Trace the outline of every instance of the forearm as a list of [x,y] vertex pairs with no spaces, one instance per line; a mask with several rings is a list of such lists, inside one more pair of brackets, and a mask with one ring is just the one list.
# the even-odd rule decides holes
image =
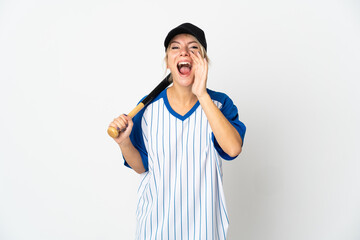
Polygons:
[[140,174],[141,173],[145,172],[145,170],[139,151],[134,147],[129,138],[120,143],[119,146],[126,161],[133,170]]
[[242,140],[238,132],[226,118],[214,103],[208,94],[204,94],[204,95],[198,98],[201,105],[207,117],[215,137],[220,146],[226,154],[227,153],[229,156],[234,157],[241,153]]

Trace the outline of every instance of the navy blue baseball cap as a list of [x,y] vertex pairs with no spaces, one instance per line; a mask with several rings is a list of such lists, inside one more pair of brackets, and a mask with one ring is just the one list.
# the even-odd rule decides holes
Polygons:
[[205,49],[206,51],[207,49],[207,45],[204,31],[198,27],[190,23],[184,23],[175,28],[170,31],[164,41],[165,51],[170,43],[170,42],[176,35],[181,34],[189,34],[195,37],[201,44]]

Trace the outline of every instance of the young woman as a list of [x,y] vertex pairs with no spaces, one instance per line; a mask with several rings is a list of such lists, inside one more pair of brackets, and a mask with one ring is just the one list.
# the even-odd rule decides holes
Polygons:
[[138,191],[136,239],[226,239],[228,224],[228,218],[222,184],[222,159],[231,160],[240,154],[245,133],[245,125],[239,121],[237,108],[229,97],[223,93],[213,91],[206,88],[208,69],[207,45],[204,32],[196,26],[189,23],[184,23],[169,32],[164,42],[166,53],[165,61],[173,79],[173,85],[162,92],[147,107],[141,111],[132,119],[124,114],[115,119],[109,126],[124,130],[115,141],[120,146],[126,165],[142,175]]

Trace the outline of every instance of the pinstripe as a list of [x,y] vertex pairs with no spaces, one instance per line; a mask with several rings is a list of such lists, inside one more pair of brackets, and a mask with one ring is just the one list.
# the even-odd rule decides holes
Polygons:
[[[205,171],[204,169],[205,181],[205,218],[206,234],[206,239],[208,239],[208,232],[207,225],[208,227],[207,218],[207,208],[208,210],[207,203],[208,199],[207,190],[207,164],[205,161],[205,167],[204,165]],[[205,133],[207,134],[208,129],[208,125],[206,123],[206,129]],[[208,138],[206,136],[206,147],[208,143]]]
[[144,120],[144,122],[146,125],[147,127],[148,125],[145,117],[143,115],[142,120]]
[[146,228],[147,218],[150,213],[151,207],[151,203],[149,195],[149,193],[148,191],[146,196],[147,202],[147,204],[145,214],[142,221],[143,221],[144,231],[144,236],[146,236]]
[[[210,150],[209,156],[210,174],[210,187],[211,193],[210,197],[211,205],[211,228],[210,226],[211,232],[211,239],[215,239],[215,235],[214,230],[215,232],[214,221],[214,212],[213,201],[214,203],[213,194],[213,159],[211,149]],[[207,146],[211,140],[208,139],[212,136],[211,135],[208,131],[209,123],[207,123],[206,127],[207,139]],[[206,170],[205,172],[207,172]]]
[[144,133],[143,136],[146,142],[148,142],[148,140],[146,136],[145,135]]
[[[158,145],[158,141],[159,137],[158,139],[159,127],[159,107],[160,105],[158,104],[157,119],[156,135],[156,151],[158,159],[159,159],[158,152],[159,152],[158,149],[159,143]],[[161,169],[159,164],[159,170]]]
[[[220,218],[221,224],[222,224],[221,218],[218,207],[217,209],[216,214],[216,219],[218,222]],[[221,226],[217,225],[216,227],[218,239],[222,239],[220,238],[219,227]]]
[[201,199],[202,193],[201,176],[201,172],[202,170],[201,165],[202,157],[201,159],[202,147],[202,137],[201,139],[202,133],[202,111],[200,111],[200,131],[199,136],[200,134],[199,147],[200,151],[199,152],[199,186],[199,194],[200,210],[199,208],[200,213],[199,216],[200,216],[199,231],[201,236],[201,227],[202,221],[201,223],[202,217],[202,208]]
[[[196,221],[195,216],[196,216],[195,209],[196,204],[195,201],[196,197],[195,199],[195,145],[194,147],[195,141],[195,135],[194,133],[193,140],[193,190],[194,196],[193,194],[194,202],[194,224],[193,222],[194,228],[194,240],[195,238]],[[195,115],[194,119],[195,117],[194,124],[194,132],[196,128],[196,112],[195,110]]]
[[[139,206],[142,199],[139,199],[137,206],[136,216],[137,222],[139,219],[139,214],[140,210]],[[139,224],[137,224],[136,229],[136,237],[138,237],[140,232],[139,226],[140,228]]]
[[[142,227],[145,223],[146,226],[146,220],[145,221],[146,214],[148,210],[149,203],[147,195],[146,196],[147,201],[147,206],[144,208],[147,209],[143,212],[145,213],[144,216],[141,221],[141,228],[139,229],[142,229]],[[144,228],[144,238],[146,235],[146,227],[145,225]]]
[[142,200],[137,202],[139,203],[138,204],[137,208],[139,213],[138,214],[139,216],[140,212],[139,205],[141,201],[143,201],[144,202],[143,196],[145,189],[146,188],[144,188],[142,193],[140,194],[141,198],[139,199]]
[[[216,192],[215,190],[216,193],[218,191],[219,182],[218,179],[218,175],[215,175],[214,178]],[[215,212],[216,222],[218,222],[218,219],[221,217],[218,217],[218,208],[216,208],[217,207],[216,203],[214,201],[213,205],[213,209],[215,206]],[[220,226],[216,225],[216,231],[218,239],[220,239],[219,231],[219,227]],[[212,152],[215,152],[215,149],[211,149]],[[218,195],[216,194],[216,199],[218,199]],[[214,157],[215,159],[214,163],[215,161],[216,163],[216,158]],[[213,154],[211,155],[214,156]],[[213,196],[214,198],[214,195]]]
[[222,179],[221,174],[222,176],[221,169],[221,165],[217,156],[215,154],[214,157],[215,155],[215,160],[217,167],[217,173],[219,177],[220,175],[221,181]]
[[[156,151],[158,154],[159,150],[159,121],[160,109],[160,105],[158,102],[158,117],[156,123],[157,121],[156,134]],[[159,205],[159,201],[157,196],[156,201],[156,205],[157,203],[156,210],[156,226],[155,240],[158,231],[159,221],[159,210],[158,212]],[[161,172],[161,170],[160,163],[158,155],[155,155],[155,152],[154,154],[156,157],[158,161],[158,174],[162,173]],[[154,178],[156,182],[156,178],[154,176]]]
[[[168,196],[169,194],[169,198],[168,215],[167,219],[168,221],[167,225],[168,229],[168,238],[166,239],[170,239],[170,221],[169,223],[170,219],[170,201],[171,185],[171,161],[169,161],[169,191]],[[170,117],[170,113],[169,115],[169,139],[170,139],[171,122]],[[171,158],[171,144],[169,140],[169,158],[170,160]]]
[[[149,204],[148,197],[148,193],[146,193],[144,197],[144,202],[147,203],[143,205],[142,214],[140,218],[141,225],[140,229],[144,228],[142,227],[144,224],[145,217],[148,210]],[[145,200],[146,198],[146,202]]]
[[[189,224],[189,191],[188,193],[189,188],[188,181],[189,181],[188,170],[189,169],[188,166],[188,152],[190,151],[186,151],[186,168],[187,180],[186,185],[187,183],[187,227],[188,239],[190,239]],[[190,118],[189,121],[187,129],[188,129],[187,134],[187,144],[186,149],[188,149],[189,132],[190,126]]]
[[[164,197],[165,193],[164,195],[164,183],[165,173],[164,175],[165,166],[164,166],[165,164],[163,160],[163,172],[162,176],[163,180],[163,185],[162,183],[163,189],[162,193],[163,195],[163,204],[162,202],[163,209],[162,214],[163,212],[162,222],[161,239],[163,239],[163,234],[164,218],[165,211],[164,207],[165,207],[164,201],[165,203]],[[164,125],[163,123],[163,128],[162,139],[163,143],[162,141],[163,155],[163,159],[165,158],[164,141]],[[163,121],[164,123],[164,110],[162,113]],[[160,166],[159,168],[159,173],[160,171]],[[164,109],[164,106],[163,107]]]
[[[222,192],[218,191],[217,198],[218,198],[217,203],[218,201],[218,207],[219,215],[221,222],[221,226],[223,231],[224,239],[226,238],[225,235],[225,231],[224,227],[223,222],[221,211],[220,200],[220,193]],[[215,157],[217,161],[218,167],[219,168],[220,168],[219,159],[216,157]],[[220,169],[218,169],[219,173],[220,175]]]
[[[152,215],[153,211],[151,211],[150,218],[150,222],[149,220],[150,224],[150,240],[152,237]],[[151,209],[152,208],[154,204],[153,199],[151,188],[150,186],[149,190],[151,198],[152,205]]]
[[144,209],[145,199],[143,198],[141,209],[139,212],[138,220],[139,222],[138,232],[138,236],[140,236],[141,230],[141,223],[142,225],[141,218],[142,216],[144,211],[143,211]]
[[[141,182],[138,188],[138,192],[137,190],[138,193],[141,188],[143,183],[146,178],[146,176],[147,176],[149,172],[148,171],[144,177],[143,177]],[[143,190],[144,190],[144,189],[143,188]]]
[[177,118],[175,118],[175,145],[176,143],[175,152],[175,173],[174,190],[174,208],[173,206],[174,212],[174,239],[176,239],[176,207],[176,191],[177,173]]
[[[152,141],[152,137],[151,139],[153,129],[152,126],[153,120],[152,122],[153,116],[153,106],[151,109],[150,128],[145,116],[142,118],[145,125],[145,127],[144,125],[145,130],[143,134],[147,148],[151,147],[152,152],[154,152],[152,147],[150,144]],[[155,154],[149,154],[148,159],[150,159],[149,164],[149,172],[151,172],[152,173],[149,180],[151,185],[150,184],[149,189],[151,196],[152,196],[151,189],[154,185],[156,191],[156,195],[158,192],[156,180],[154,176],[154,171],[155,163],[153,158]],[[152,209],[150,216],[150,227],[151,233],[150,237],[152,237],[152,224],[153,212],[154,212]],[[158,200],[156,197],[156,203],[155,208],[156,206],[156,211],[155,211],[157,214],[158,204]],[[154,201],[152,197],[152,207],[154,205]],[[158,219],[157,217],[156,220],[156,224],[157,226]],[[154,207],[150,208],[153,209],[153,208]],[[150,140],[151,142],[148,141]]]
[[[180,133],[181,131],[181,155],[180,172],[180,183],[182,183],[182,170],[183,154],[183,133],[184,123],[182,120],[182,127]],[[180,215],[181,219],[180,223],[181,223],[180,239],[183,239],[182,235],[183,229],[183,222],[182,217],[183,213],[182,208],[182,184],[180,184]]]
[[[147,227],[146,227],[148,220],[148,216],[152,214],[152,211],[151,211],[153,207],[153,199],[151,191],[151,187],[149,187],[149,190],[148,195],[150,195],[151,199],[151,201],[149,201],[149,197],[147,195],[148,204],[146,212],[146,214],[143,221],[144,221],[144,239],[146,239],[146,231]],[[152,230],[150,226],[150,235],[151,237]],[[150,223],[151,226],[151,221],[149,221]]]
[[[151,122],[150,131],[150,135],[149,135],[152,140],[153,138],[153,133],[152,135],[153,131],[153,105],[151,105]],[[150,147],[150,148],[152,151],[152,156],[156,156],[154,152],[153,146]],[[159,157],[156,157],[158,164],[158,169],[160,169]]]
[[[158,198],[157,196],[156,198],[156,225],[157,227],[156,226],[155,238],[157,235],[159,223],[158,216],[158,202],[159,204],[158,199]],[[156,191],[156,195],[158,196],[158,190],[156,182],[156,179],[154,175],[153,176],[154,182]]]
[[220,199],[221,205],[226,218],[227,222],[229,222],[228,215],[227,217],[226,209],[224,205],[224,203],[222,199]]
[[210,163],[211,161],[210,167],[211,171],[210,169],[211,175],[211,205],[212,219],[211,217],[212,223],[212,236],[213,240],[215,237],[214,234],[215,236],[214,219],[214,201],[213,197],[214,199],[213,188],[213,180],[214,182],[213,177],[214,179],[213,173],[214,175],[213,170],[213,158],[211,153],[210,155]]
[[221,223],[222,228],[224,237],[225,240],[226,236],[225,238],[225,232],[223,222],[222,213],[221,215],[222,210],[221,212],[220,201],[220,195],[219,197],[220,192],[219,191],[218,197],[219,211]]

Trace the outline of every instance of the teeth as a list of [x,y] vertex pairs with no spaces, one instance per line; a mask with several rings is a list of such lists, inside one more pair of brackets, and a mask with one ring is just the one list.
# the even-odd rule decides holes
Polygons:
[[188,66],[191,67],[191,64],[188,62],[179,62],[178,65],[180,67],[184,66]]

